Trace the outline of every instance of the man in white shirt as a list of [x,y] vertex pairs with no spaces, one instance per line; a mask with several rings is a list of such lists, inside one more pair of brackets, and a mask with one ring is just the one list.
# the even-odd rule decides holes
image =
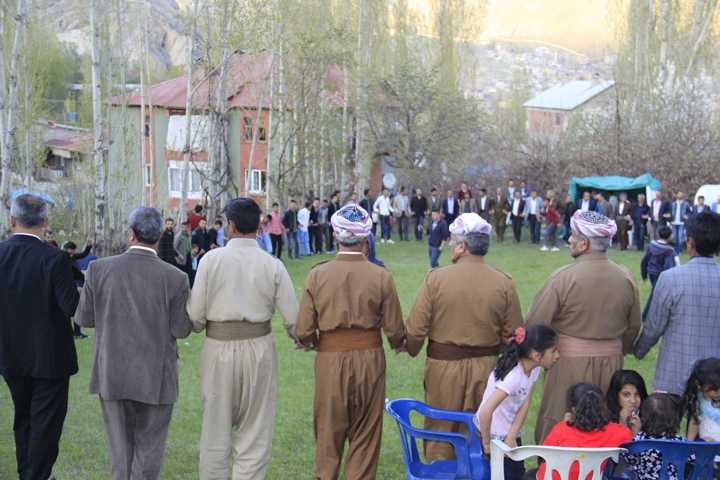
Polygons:
[[515,194],[516,188],[514,184],[514,180],[512,179],[511,178],[508,182],[508,199],[513,199],[515,198]]
[[304,208],[299,211],[297,215],[298,223],[298,242],[300,246],[299,257],[303,256],[302,250],[305,249],[305,255],[311,256],[313,254],[310,250],[309,233],[308,229],[310,217],[310,211],[311,203],[307,202]]
[[382,238],[381,239],[381,243],[385,243],[386,241],[391,244],[395,244],[391,238],[392,232],[392,228],[390,224],[390,215],[394,210],[388,197],[389,191],[387,188],[383,188],[382,195],[377,198],[373,206],[373,211],[377,213],[380,221]]
[[538,195],[536,191],[531,191],[530,196],[525,199],[525,209],[524,214],[529,224],[530,229],[531,241],[532,244],[540,243],[540,239],[542,218],[541,213],[543,210],[543,201]]

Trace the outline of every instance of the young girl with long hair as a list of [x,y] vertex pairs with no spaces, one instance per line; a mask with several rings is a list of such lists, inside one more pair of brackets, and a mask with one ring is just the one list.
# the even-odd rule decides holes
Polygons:
[[611,421],[628,426],[635,435],[640,431],[642,424],[639,416],[641,404],[648,396],[644,380],[635,370],[618,370],[613,375],[606,395],[606,399]]
[[[558,337],[553,328],[543,325],[533,325],[526,330],[520,327],[510,336],[509,343],[490,376],[481,404],[474,418],[486,457],[489,457],[491,439],[501,439],[511,448],[521,444],[521,427],[526,417],[532,396],[541,368],[550,369],[559,357],[557,349]],[[505,457],[505,479],[522,479],[525,471],[523,462],[516,462]]]
[[720,441],[720,358],[709,358],[697,361],[687,382],[683,398],[688,421],[687,439],[692,441],[700,438],[706,441]]

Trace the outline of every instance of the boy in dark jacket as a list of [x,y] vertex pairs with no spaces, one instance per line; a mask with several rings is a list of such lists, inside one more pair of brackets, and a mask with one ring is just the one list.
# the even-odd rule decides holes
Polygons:
[[644,322],[648,312],[652,297],[655,285],[659,276],[662,272],[679,265],[679,258],[676,253],[674,247],[668,243],[672,236],[672,229],[667,226],[663,226],[658,229],[658,235],[659,239],[652,241],[641,262],[641,276],[644,283],[650,278],[652,289],[641,318]]

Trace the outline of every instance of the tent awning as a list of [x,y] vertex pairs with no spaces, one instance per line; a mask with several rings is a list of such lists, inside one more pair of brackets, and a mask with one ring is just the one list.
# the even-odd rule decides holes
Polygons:
[[648,173],[635,178],[623,177],[619,176],[572,178],[568,192],[576,202],[580,198],[585,190],[590,190],[614,193],[626,192],[629,199],[637,200],[637,195],[641,194],[645,194],[647,187],[653,190],[661,190],[661,185],[659,181],[654,178]]

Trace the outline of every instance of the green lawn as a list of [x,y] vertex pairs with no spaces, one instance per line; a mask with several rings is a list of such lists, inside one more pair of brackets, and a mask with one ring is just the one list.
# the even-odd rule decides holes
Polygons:
[[[274,479],[314,479],[315,448],[312,430],[313,374],[313,354],[294,350],[292,342],[286,336],[277,314],[273,321],[279,352],[279,382],[273,455],[268,477]],[[97,396],[87,394],[93,339],[76,342],[81,371],[71,379],[69,409],[54,475],[59,479],[107,479],[109,475],[104,429]],[[180,399],[176,405],[167,444],[164,479],[197,479],[202,408],[199,393],[199,358],[204,335],[194,335],[180,342]],[[528,309],[533,296],[551,271],[572,261],[567,247],[560,252],[540,252],[538,247],[528,244],[526,230],[524,244],[516,245],[512,243],[492,244],[486,259],[489,264],[512,275],[516,284],[524,313]],[[395,280],[405,316],[409,313],[429,266],[427,246],[411,241],[391,245],[377,245],[377,256],[385,261]],[[404,354],[397,356],[387,348],[387,394],[389,398],[408,397],[423,400],[423,377],[424,353],[413,359]],[[1,479],[17,478],[12,428],[13,408],[7,388],[0,387],[0,471]],[[386,414],[378,478],[395,479],[404,477],[404,463],[396,424]],[[329,255],[285,261],[299,297],[305,277],[313,264],[331,259]],[[625,366],[640,371],[650,388],[657,356],[656,348],[641,362],[628,357]],[[611,259],[627,266],[639,280],[641,253],[634,251],[621,252],[615,246],[610,254]],[[537,391],[523,431],[526,444],[532,443],[534,423],[540,396]],[[643,305],[650,291],[650,283],[640,285],[641,301]],[[449,251],[444,251],[441,258],[441,265],[450,264]],[[682,256],[683,264],[688,261],[687,255]]]

